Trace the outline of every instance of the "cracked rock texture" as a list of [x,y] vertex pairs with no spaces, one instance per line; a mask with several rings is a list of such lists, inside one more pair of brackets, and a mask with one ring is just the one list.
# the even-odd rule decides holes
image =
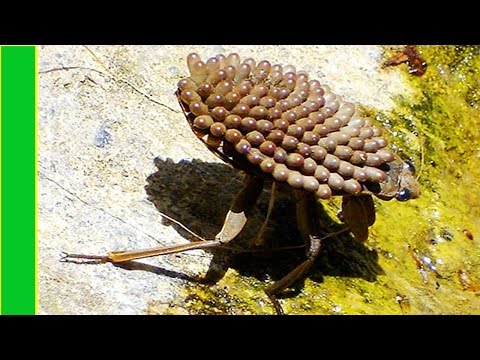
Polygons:
[[241,186],[241,175],[222,164],[192,133],[181,112],[174,94],[178,80],[187,75],[186,57],[189,52],[197,52],[205,59],[218,53],[238,52],[242,58],[268,59],[273,63],[293,64],[331,87],[333,91],[347,99],[380,109],[387,109],[393,105],[391,97],[409,91],[397,72],[380,71],[382,48],[374,46],[58,46],[44,46],[39,49],[38,193],[39,263],[39,314],[146,314],[154,305],[156,313],[164,313],[171,302],[179,301],[189,276],[205,273],[211,255],[201,251],[142,260],[131,266],[131,271],[110,264],[84,265],[60,262],[61,251],[100,255],[112,250],[136,249],[187,242],[185,234],[163,221],[158,211],[178,216],[188,226],[211,238],[218,230],[235,191]]

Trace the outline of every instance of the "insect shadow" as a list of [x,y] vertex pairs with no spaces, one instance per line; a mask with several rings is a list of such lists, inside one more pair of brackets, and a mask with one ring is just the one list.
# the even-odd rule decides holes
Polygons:
[[[243,174],[223,164],[202,162],[198,160],[174,162],[170,159],[164,160],[156,157],[154,163],[158,170],[147,178],[146,191],[149,199],[159,211],[180,222],[205,239],[213,239],[222,226],[232,200],[243,184]],[[263,282],[268,278],[275,281],[280,279],[304,259],[305,250],[296,223],[294,198],[288,191],[288,186],[280,186],[271,218],[264,234],[264,243],[260,248],[249,246],[251,240],[260,228],[266,216],[269,198],[269,189],[264,190],[252,212],[245,227],[235,240],[227,245],[236,249],[217,249],[209,250],[213,255],[206,277],[211,282],[217,282],[229,268],[235,268],[241,275],[254,277]],[[325,239],[321,254],[307,276],[314,281],[323,282],[323,276],[334,276],[362,278],[371,282],[384,272],[378,263],[378,254],[357,241],[347,232]],[[346,227],[329,216],[319,205],[320,223],[325,235],[338,232]],[[163,218],[164,224],[173,226],[180,235],[191,241],[197,240],[178,225]],[[283,297],[293,296],[303,289],[303,281],[299,281],[293,290],[284,293]],[[169,273],[154,271],[169,276]]]

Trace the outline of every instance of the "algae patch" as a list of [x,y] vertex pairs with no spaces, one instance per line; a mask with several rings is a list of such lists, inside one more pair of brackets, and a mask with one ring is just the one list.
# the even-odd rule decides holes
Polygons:
[[478,104],[478,86],[480,79],[480,47],[440,46],[424,46],[419,48],[429,63],[429,69],[423,77],[408,77],[408,81],[419,91],[413,99],[399,98],[397,110],[388,114],[379,114],[377,118],[386,128],[391,140],[397,147],[402,157],[414,159],[422,189],[421,198],[405,204],[377,202],[377,221],[373,228],[372,243],[394,255],[393,262],[382,262],[389,284],[410,298],[411,313],[480,313],[480,300],[471,292],[465,292],[461,287],[458,272],[465,268],[476,282],[480,277],[480,254],[478,242],[468,240],[463,231],[467,228],[473,235],[480,232],[480,192],[474,184],[480,179],[480,132],[478,126],[480,111]]

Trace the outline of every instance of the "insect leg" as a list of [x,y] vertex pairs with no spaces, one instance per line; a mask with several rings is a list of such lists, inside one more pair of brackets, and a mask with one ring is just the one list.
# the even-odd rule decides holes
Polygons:
[[246,174],[246,176],[244,185],[240,192],[235,197],[227,214],[222,228],[219,233],[215,236],[215,240],[222,244],[227,243],[234,239],[240,232],[246,223],[249,213],[255,204],[263,189],[264,182],[262,177],[258,177]]
[[266,217],[261,227],[255,236],[251,241],[254,246],[260,246],[263,242],[264,241],[263,236],[266,228],[270,219],[273,209],[276,197],[276,182],[272,182],[270,197],[267,212]]
[[105,256],[75,254],[63,253],[62,261],[70,261],[75,259],[86,260],[92,260],[99,263],[106,262],[117,263],[139,259],[187,251],[190,250],[212,248],[228,242],[234,239],[243,228],[247,220],[247,214],[255,204],[263,188],[263,179],[258,177],[247,175],[244,186],[234,199],[227,215],[223,226],[220,232],[216,235],[215,240],[201,241],[197,241],[186,244],[163,246],[154,248],[138,250],[116,251],[109,253]]
[[321,246],[321,238],[319,232],[318,216],[316,206],[316,199],[314,194],[303,191],[296,191],[297,203],[297,223],[301,234],[308,247],[306,257],[308,258],[290,272],[284,277],[266,289],[266,293],[271,300],[278,314],[283,314],[283,311],[276,297],[277,293],[278,294],[301,278],[312,265],[320,252]]
[[369,227],[373,225],[375,221],[375,209],[372,197],[371,195],[362,195],[358,196],[343,196],[342,203],[342,216],[344,221],[347,225],[358,241],[363,242],[367,240],[368,236]]

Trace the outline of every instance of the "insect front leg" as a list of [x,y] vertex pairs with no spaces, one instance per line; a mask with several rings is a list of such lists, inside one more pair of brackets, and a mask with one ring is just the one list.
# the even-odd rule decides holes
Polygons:
[[[263,189],[264,182],[262,177],[255,177],[250,175],[246,175],[243,187],[233,200],[229,210],[226,216],[221,230],[215,237],[218,246],[228,243],[236,238],[236,237],[243,229],[247,221],[251,211],[255,204]],[[229,257],[224,254],[215,254],[210,267],[207,272],[199,281],[207,283],[215,283],[223,277],[228,269]]]
[[227,214],[222,228],[219,233],[215,236],[215,240],[222,244],[228,243],[232,240],[241,232],[247,221],[250,212],[254,206],[263,189],[264,181],[262,177],[259,177],[250,175],[246,175],[244,186],[236,196],[233,201]]
[[375,209],[372,197],[371,195],[360,195],[358,196],[343,196],[342,201],[342,207],[341,216],[357,240],[364,243],[368,237],[369,227],[373,225],[375,221]]
[[243,228],[247,221],[248,215],[262,191],[263,187],[263,178],[247,175],[245,181],[244,186],[234,199],[228,212],[222,228],[216,236],[214,240],[198,241],[186,244],[164,246],[146,249],[136,250],[116,251],[108,253],[106,256],[75,254],[63,253],[62,261],[83,260],[90,260],[101,263],[106,262],[117,263],[162,255],[177,253],[191,250],[213,248],[229,242],[235,238]]

